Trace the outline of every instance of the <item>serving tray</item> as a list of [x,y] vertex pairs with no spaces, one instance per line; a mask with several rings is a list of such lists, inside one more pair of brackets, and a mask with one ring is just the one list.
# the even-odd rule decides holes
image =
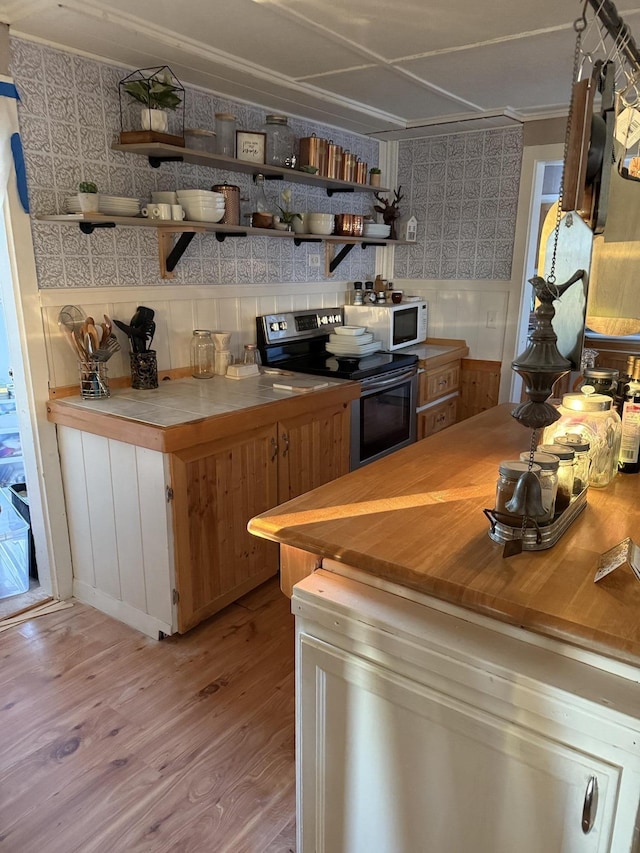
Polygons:
[[561,513],[555,517],[553,521],[545,525],[534,526],[530,521],[522,537],[522,526],[513,527],[498,520],[495,510],[484,509],[490,524],[489,536],[494,542],[504,543],[509,541],[522,539],[522,550],[543,550],[552,547],[585,508],[587,504],[587,489],[585,488],[579,495],[575,496],[567,508]]

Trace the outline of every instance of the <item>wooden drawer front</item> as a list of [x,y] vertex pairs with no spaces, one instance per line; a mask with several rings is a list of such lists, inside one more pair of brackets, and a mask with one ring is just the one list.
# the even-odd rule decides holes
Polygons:
[[420,375],[419,396],[419,401],[418,405],[422,405],[433,400],[446,395],[459,388],[460,378],[460,360],[433,371],[426,371]]
[[457,415],[458,396],[426,410],[422,412],[418,412],[417,437],[420,440],[436,433],[456,423]]

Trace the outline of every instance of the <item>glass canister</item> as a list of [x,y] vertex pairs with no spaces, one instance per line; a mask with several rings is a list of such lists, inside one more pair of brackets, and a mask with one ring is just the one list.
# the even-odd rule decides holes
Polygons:
[[216,153],[230,157],[235,157],[235,148],[236,116],[233,114],[220,112],[215,114],[216,148]]
[[574,495],[579,495],[584,489],[588,487],[590,462],[589,453],[589,442],[577,433],[567,433],[569,434],[556,436],[555,441],[556,444],[568,447],[574,451],[574,480],[573,491]]
[[266,116],[262,130],[266,136],[266,164],[294,169],[297,162],[295,151],[296,145],[296,138],[293,130],[288,126],[287,116],[271,114]]
[[191,341],[190,350],[190,360],[192,377],[201,379],[213,377],[215,373],[214,364],[215,350],[211,330],[194,330]]
[[550,444],[539,445],[537,451],[555,456],[558,460],[557,474],[558,478],[555,509],[556,513],[560,513],[567,509],[570,503],[574,493],[574,452],[571,448],[554,443]]
[[[520,476],[529,470],[528,462],[522,462],[518,460],[506,460],[499,463],[499,475],[496,487],[495,511],[498,519],[501,523],[516,527],[520,527],[522,523],[522,516],[511,513],[507,508],[506,504],[510,501],[514,494],[515,487]],[[539,477],[541,471],[540,466],[534,463],[531,470]]]
[[559,420],[544,429],[543,443],[554,443],[557,436],[571,433],[579,435],[590,444],[589,454],[590,458],[589,485],[597,488],[606,487],[616,474],[621,440],[621,420],[613,405],[613,399],[606,395],[586,393],[592,389],[585,385],[582,392],[565,394],[558,409],[561,416]]
[[[559,461],[558,457],[548,453],[540,452],[535,452],[533,458],[533,462],[540,467],[539,479],[541,487],[541,497],[543,506],[546,511],[545,516],[537,519],[540,523],[547,523],[552,521],[555,513],[556,499],[558,483],[558,475]],[[520,454],[520,461],[528,464],[529,458],[529,452],[525,451]]]
[[598,394],[604,394],[614,398],[617,389],[619,374],[618,370],[611,368],[592,368],[586,367],[583,372],[584,380],[580,387],[588,385],[594,388],[594,392]]

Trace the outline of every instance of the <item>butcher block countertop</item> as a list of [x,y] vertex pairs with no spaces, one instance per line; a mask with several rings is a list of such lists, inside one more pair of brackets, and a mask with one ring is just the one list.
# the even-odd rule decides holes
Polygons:
[[[288,373],[284,375],[266,374],[235,380],[220,376],[205,379],[185,378],[161,382],[158,388],[151,390],[121,389],[113,391],[109,398],[92,400],[76,396],[47,401],[48,420],[60,425],[163,452],[175,452],[205,442],[232,435],[243,429],[262,426],[272,421],[305,413],[314,408],[349,402],[360,395],[360,384],[356,382]],[[291,380],[307,387],[294,391],[274,388],[274,384],[286,383]],[[314,389],[325,382],[328,387]]]
[[254,534],[359,570],[359,575],[377,584],[386,582],[466,608],[483,615],[634,664],[640,664],[640,583],[626,565],[594,584],[599,555],[630,535],[640,542],[640,475],[618,475],[607,489],[589,489],[587,506],[553,548],[502,558],[503,547],[488,537],[489,523],[481,510],[494,507],[499,461],[516,457],[529,446],[530,433],[509,416],[514,405],[505,403],[251,519],[248,529]]

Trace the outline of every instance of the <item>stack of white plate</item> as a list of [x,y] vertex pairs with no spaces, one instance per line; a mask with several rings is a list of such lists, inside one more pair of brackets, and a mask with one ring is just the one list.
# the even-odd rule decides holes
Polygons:
[[389,235],[391,230],[389,225],[365,222],[363,229],[363,236],[370,237],[376,237],[382,239],[386,239]]
[[[98,213],[117,216],[137,216],[140,212],[140,204],[138,199],[99,194],[99,204]],[[65,199],[64,206],[65,213],[81,213],[79,200],[76,194]]]
[[194,189],[188,190],[177,190],[178,202],[183,206],[186,215],[186,219],[194,221],[218,222],[224,217],[225,207],[225,196],[221,193],[210,191]]
[[334,328],[334,332],[329,336],[329,340],[326,346],[327,351],[335,355],[360,357],[374,353],[382,348],[382,343],[374,339],[373,333],[367,331],[366,327],[354,326],[339,326]]

